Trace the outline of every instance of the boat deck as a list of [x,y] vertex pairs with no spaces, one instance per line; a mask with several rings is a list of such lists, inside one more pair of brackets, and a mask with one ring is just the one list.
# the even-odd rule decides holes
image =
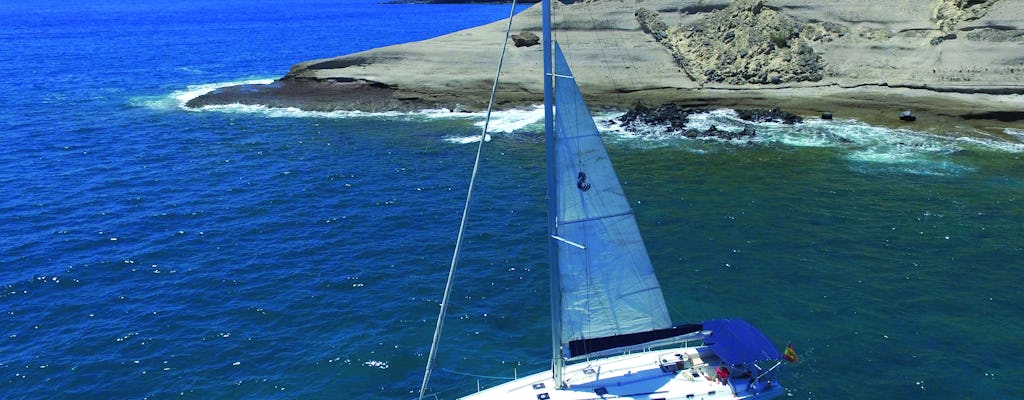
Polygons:
[[563,377],[568,386],[557,390],[549,370],[499,385],[462,398],[464,400],[581,400],[604,399],[665,400],[682,399],[770,399],[782,394],[784,390],[775,382],[757,382],[752,391],[750,375],[740,375],[723,380],[716,375],[720,362],[714,354],[701,352],[691,347],[638,353],[600,359],[600,364],[584,362],[567,366],[563,372]]

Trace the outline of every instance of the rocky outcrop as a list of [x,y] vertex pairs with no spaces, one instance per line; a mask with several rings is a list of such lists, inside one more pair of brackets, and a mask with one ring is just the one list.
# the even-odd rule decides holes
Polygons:
[[[735,108],[780,107],[812,116],[831,109],[844,117],[871,119],[910,107],[916,112],[918,129],[930,123],[940,130],[979,118],[978,129],[998,130],[1002,121],[1019,118],[1024,85],[1024,0],[920,0],[837,2],[833,0],[585,0],[554,2],[559,43],[569,52],[571,66],[589,105],[596,109],[619,108],[641,101],[649,105],[668,103]],[[221,88],[188,102],[189,107],[237,103],[320,110],[404,110],[424,108],[479,110],[488,105],[496,47],[505,36],[510,21],[499,21],[423,41],[406,43],[296,64],[286,75],[270,84]],[[496,107],[503,108],[530,106],[542,101],[540,46],[509,47]],[[532,7],[515,15],[512,32],[540,32],[541,7]],[[938,27],[942,24],[954,30],[945,33]]]
[[512,39],[516,47],[527,47],[534,46],[540,44],[540,39],[537,35],[532,32],[528,31],[524,31],[518,34],[511,35],[511,39]]
[[[615,120],[619,123],[628,131],[636,133],[643,133],[651,126],[656,126],[669,133],[677,134],[689,138],[714,138],[726,140],[748,139],[757,135],[756,130],[748,125],[739,130],[722,130],[713,125],[705,129],[694,129],[687,126],[691,115],[709,113],[711,109],[699,107],[689,107],[673,103],[665,103],[653,109],[639,104]],[[773,122],[787,124],[801,123],[803,118],[776,108],[772,109],[736,109],[737,115],[740,119],[756,123]]]
[[191,108],[198,108],[206,106],[231,104],[258,105],[277,108],[288,108],[292,107],[318,111],[327,111],[361,109],[366,110],[413,110],[425,108],[432,104],[403,96],[393,86],[369,80],[339,78],[325,79],[283,78],[270,84],[247,84],[222,87],[204,95],[189,100],[184,106]]
[[668,38],[668,26],[662,20],[659,13],[649,9],[640,7],[636,12],[635,15],[642,31],[650,35],[656,40],[660,42]]
[[615,120],[625,128],[630,131],[635,132],[643,125],[653,125],[662,126],[671,131],[685,131],[691,114],[706,113],[710,109],[685,107],[674,103],[667,103],[654,108],[650,108],[643,105],[639,104]]
[[803,118],[791,113],[782,110],[778,108],[773,108],[769,109],[737,109],[736,111],[739,118],[748,121],[759,123],[771,122],[791,125],[798,123],[803,122]]
[[933,17],[937,23],[941,31],[947,34],[956,30],[957,26],[962,22],[976,20],[985,16],[990,8],[1000,0],[940,0]]
[[763,0],[737,0],[725,8],[711,12],[694,24],[667,27],[653,11],[641,9],[636,15],[642,29],[669,49],[680,66],[694,79],[703,84],[707,82],[734,84],[775,84],[804,81],[818,81],[822,79],[823,60],[808,43],[813,40],[828,40],[846,33],[835,24],[805,23],[767,6]]

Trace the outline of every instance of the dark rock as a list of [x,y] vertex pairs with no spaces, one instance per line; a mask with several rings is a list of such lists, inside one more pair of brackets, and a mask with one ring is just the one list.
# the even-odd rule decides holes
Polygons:
[[510,35],[516,47],[528,47],[536,45],[540,43],[540,38],[535,34],[529,31],[522,31],[521,33],[514,35]]
[[246,84],[223,87],[190,100],[184,105],[189,108],[199,108],[204,106],[234,104],[259,105],[280,108],[294,107],[309,110],[326,111],[368,109],[392,109],[396,110],[417,109],[425,107],[428,103],[397,93],[397,87],[374,81],[340,78],[325,80],[283,78],[268,84]]
[[1004,122],[1015,122],[1024,121],[1024,111],[987,111],[989,112],[971,113],[961,115],[961,118],[968,120],[976,120],[981,119],[996,120]]
[[934,46],[939,44],[945,41],[950,40],[956,39],[958,37],[956,33],[951,33],[944,35],[933,38],[930,40],[930,44]]
[[754,14],[759,14],[764,9],[764,5],[762,0],[755,0],[749,3],[749,11]]
[[634,109],[629,111],[617,119],[627,130],[636,131],[637,125],[661,125],[665,126],[672,131],[685,131],[689,115],[708,112],[708,109],[696,108],[689,108],[671,103],[665,103],[653,109],[638,104]]
[[752,137],[756,136],[756,130],[748,126],[739,131],[722,130],[713,125],[705,130],[686,128],[690,115],[706,113],[712,110],[704,108],[690,108],[671,103],[667,103],[652,109],[640,104],[617,119],[627,131],[637,133],[642,131],[642,127],[646,125],[662,126],[670,133],[675,133],[688,138],[716,138],[726,140],[733,140]]
[[825,120],[829,120],[833,119],[833,114],[830,112],[823,112],[821,115],[821,119]]
[[802,118],[798,116],[781,110],[777,108],[771,109],[744,109],[736,110],[739,117],[744,120],[761,123],[766,122],[774,122],[786,124],[793,124],[803,122]]
[[750,127],[745,127],[741,130],[736,132],[719,129],[713,125],[704,131],[693,129],[687,129],[683,131],[677,131],[685,137],[693,139],[698,138],[715,138],[725,140],[735,140],[747,138],[748,139],[756,136],[756,131]]
[[979,41],[1002,42],[1024,42],[1024,31],[1014,29],[1007,27],[1000,27],[998,28],[982,28],[969,31],[966,35],[966,40]]
[[372,63],[370,60],[364,57],[354,56],[350,56],[346,57],[341,57],[310,65],[305,68],[311,70],[334,69],[338,69],[347,68],[353,66],[367,65]]
[[911,122],[916,120],[917,118],[909,110],[907,111],[902,111],[899,117],[900,120],[905,121]]
[[640,8],[635,12],[635,16],[643,31],[648,34],[658,41],[664,40],[667,36],[668,26],[661,20],[660,15],[656,12],[646,8]]

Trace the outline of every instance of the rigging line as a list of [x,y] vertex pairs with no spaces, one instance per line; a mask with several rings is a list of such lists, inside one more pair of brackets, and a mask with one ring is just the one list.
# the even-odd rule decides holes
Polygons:
[[510,381],[515,379],[514,377],[500,376],[492,376],[475,374],[463,372],[442,368],[443,371],[458,375],[469,376],[478,378],[482,378],[500,380],[506,380]]
[[[426,396],[434,400],[438,400],[442,399],[441,395],[444,394],[455,391],[458,388],[451,388],[453,389],[449,389],[442,391],[438,392],[434,392]],[[411,400],[417,400],[416,398],[415,398]],[[423,399],[418,399],[418,400],[422,400]]]
[[[604,69],[606,69],[607,77],[613,88],[619,87],[618,86],[615,80],[615,74],[613,73],[610,61],[611,59],[606,51],[606,47],[598,37],[599,48],[603,62]],[[598,6],[591,7],[591,3],[586,3],[585,10],[591,21],[591,26],[598,26],[598,21],[594,15],[594,7]],[[614,32],[617,28],[609,22],[608,30]],[[616,42],[612,44],[619,48],[619,43],[616,41]]]
[[[602,2],[587,2],[580,5],[590,19],[591,26],[603,26],[608,32],[609,39],[603,39],[604,35],[596,38],[596,47],[600,53],[603,67],[606,74],[603,78],[608,80],[613,90],[621,90],[625,88],[640,88],[644,80],[640,77],[635,59],[632,55],[623,37],[623,32],[629,32],[629,28],[619,26],[612,20],[607,20],[598,17],[615,13],[621,5]],[[633,4],[634,14],[639,6],[638,1],[634,0]],[[615,56],[609,54],[610,49],[622,53]]]
[[509,39],[517,3],[513,0],[508,19],[508,25],[498,63],[488,105],[486,116],[480,139],[467,193],[465,204],[449,271],[439,313],[419,395],[420,400],[424,399],[435,359],[453,285],[453,280],[462,244],[472,198],[476,178],[478,174],[483,146],[486,138],[493,109],[502,66]]

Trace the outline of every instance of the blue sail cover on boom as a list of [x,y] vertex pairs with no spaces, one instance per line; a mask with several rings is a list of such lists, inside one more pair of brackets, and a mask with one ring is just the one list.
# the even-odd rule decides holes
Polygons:
[[561,293],[561,342],[565,353],[569,350],[567,344],[575,340],[618,336],[669,328],[672,324],[656,277],[630,207],[609,159],[591,114],[586,106],[562,52],[555,44],[555,127],[554,132],[555,174],[555,194],[557,201],[556,227]]
[[738,364],[766,360],[781,360],[781,354],[762,331],[745,321],[737,319],[722,319],[703,322],[704,329],[712,331],[710,337],[703,342],[727,364]]

